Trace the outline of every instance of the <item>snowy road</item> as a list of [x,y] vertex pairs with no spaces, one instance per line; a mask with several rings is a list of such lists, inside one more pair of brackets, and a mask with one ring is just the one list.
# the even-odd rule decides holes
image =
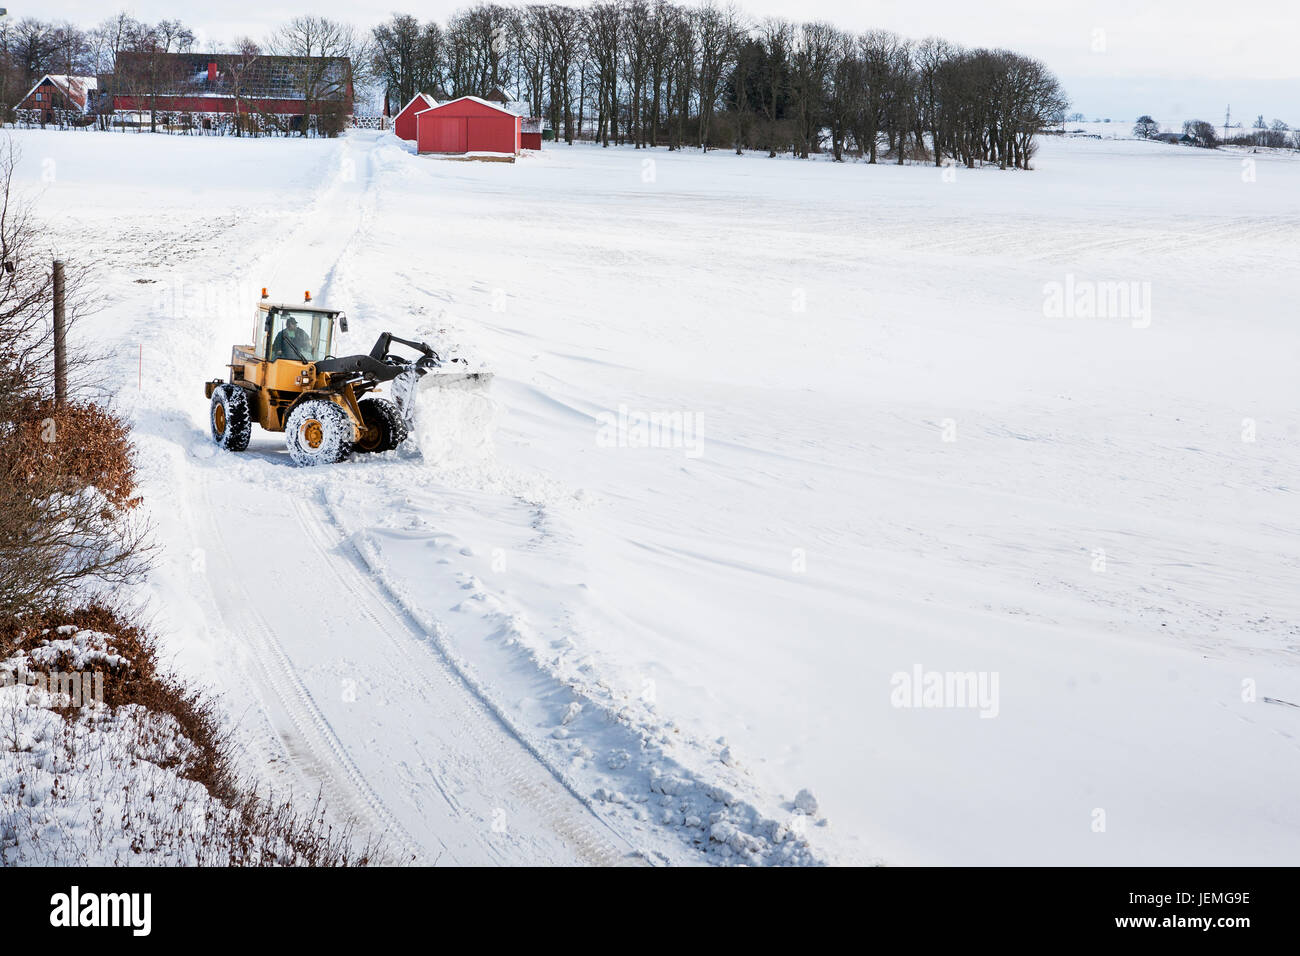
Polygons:
[[[355,547],[330,522],[324,497],[279,481],[246,482],[224,469],[203,469],[199,505],[209,579],[230,584],[213,590],[218,617],[213,623],[229,635],[231,651],[258,690],[267,716],[305,793],[322,786],[331,807],[369,825],[398,858],[426,864],[614,864],[632,857],[632,848],[602,822],[539,761],[429,645],[431,636],[375,584]],[[273,289],[310,289],[319,301],[330,302],[336,279],[373,220],[375,172],[371,143],[347,140],[337,168],[294,229],[280,231],[273,252],[254,269]],[[265,435],[260,443],[277,449],[265,458],[269,468],[293,468],[280,451],[280,436]],[[330,481],[329,475],[310,475],[307,487]],[[264,572],[249,564],[269,558]]]
[[[213,459],[201,433],[179,425],[166,392],[158,412],[144,411],[146,436],[151,422],[198,457],[168,462],[172,481],[145,478],[156,487],[165,546],[170,554],[188,555],[196,577],[184,583],[213,649],[218,686],[247,707],[240,719],[273,784],[308,798],[321,791],[334,818],[380,840],[392,860],[429,864],[615,864],[637,861],[631,846],[600,819],[535,756],[434,648],[432,636],[373,581],[355,548],[331,521],[321,490],[339,475],[300,473],[285,456],[281,437],[259,433],[247,457]],[[282,204],[269,225],[253,214],[251,238],[236,269],[292,300],[308,289],[325,302],[371,220],[375,179],[370,144],[347,141],[308,182],[307,198]],[[165,379],[177,385],[175,401],[190,406],[194,385],[222,370],[211,356],[248,337],[252,314],[241,309],[213,333],[201,325],[144,319],[138,331],[143,354],[166,365]],[[222,264],[211,259],[188,264],[184,275],[222,274]],[[186,521],[171,528],[167,513],[174,504]],[[231,294],[247,297],[247,281]]]
[[[357,553],[322,516],[325,504],[268,483],[249,489],[212,473],[205,476],[200,512],[207,517],[207,574],[231,586],[215,589],[218,624],[229,636],[231,650],[257,687],[267,715],[305,792],[320,784],[332,808],[345,810],[383,836],[395,858],[425,863],[617,864],[631,849],[590,813],[501,723],[450,668],[426,647],[430,636],[373,583]],[[291,558],[284,566],[249,574],[249,561],[259,556],[243,539],[246,528]]]

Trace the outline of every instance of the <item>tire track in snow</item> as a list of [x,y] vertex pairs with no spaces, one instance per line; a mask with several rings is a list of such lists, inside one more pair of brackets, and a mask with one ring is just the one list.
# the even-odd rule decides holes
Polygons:
[[[209,534],[204,538],[220,543],[219,553],[226,562],[229,573],[222,576],[231,588],[214,594],[227,625],[242,625],[238,629],[247,639],[244,643],[264,679],[259,682],[286,715],[303,747],[296,745],[283,721],[269,715],[286,751],[299,773],[319,782],[327,794],[352,811],[352,815],[371,822],[380,833],[400,844],[404,861],[416,857],[417,844],[368,783],[294,669],[293,664],[245,588],[239,583],[238,564],[213,509],[208,481],[201,482]],[[238,595],[234,601],[229,599],[230,589]]]
[[[457,723],[473,744],[472,749],[486,767],[502,772],[512,791],[541,812],[547,824],[573,846],[582,862],[606,866],[624,864],[632,850],[589,806],[579,795],[573,792],[499,714],[443,651],[426,627],[374,577],[372,568],[354,541],[331,519],[332,533],[301,499],[294,498],[294,508],[305,535],[333,573],[335,580],[353,596],[357,609],[373,623],[376,632],[383,633],[413,673],[427,675],[427,680],[415,682],[421,687],[441,686],[458,698],[452,713],[465,715]],[[382,621],[375,608],[384,608],[384,616],[398,625],[404,640]],[[345,554],[349,574],[343,571],[336,557]],[[321,495],[320,505],[330,514],[328,502]],[[601,835],[592,826],[593,822],[609,832]]]

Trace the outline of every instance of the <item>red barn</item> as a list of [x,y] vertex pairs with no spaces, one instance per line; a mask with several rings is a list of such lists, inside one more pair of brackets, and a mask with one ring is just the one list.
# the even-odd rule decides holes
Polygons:
[[415,141],[417,137],[416,116],[421,111],[432,108],[438,105],[434,98],[423,93],[417,93],[412,99],[396,116],[394,120],[394,130],[397,137],[409,141]]
[[462,154],[469,153],[490,153],[517,156],[521,148],[522,118],[496,105],[478,97],[466,96],[417,113],[417,148],[420,153]]

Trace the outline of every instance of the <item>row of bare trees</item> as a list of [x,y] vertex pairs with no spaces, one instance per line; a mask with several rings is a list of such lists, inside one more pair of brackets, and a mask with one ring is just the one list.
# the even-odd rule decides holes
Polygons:
[[799,23],[774,17],[753,24],[735,7],[708,2],[691,8],[662,0],[601,0],[589,6],[477,4],[452,16],[444,25],[399,13],[372,31],[371,66],[391,109],[401,108],[419,90],[441,98],[506,89],[568,142],[587,135],[601,142],[649,146],[789,150],[802,157],[828,148],[837,160],[854,151],[876,163],[883,152],[899,162],[911,157],[1027,168],[1036,133],[1062,115],[1067,103],[1056,77],[1038,61],[1007,50],[964,49],[935,38],[914,42],[881,30],[855,35],[823,22]]

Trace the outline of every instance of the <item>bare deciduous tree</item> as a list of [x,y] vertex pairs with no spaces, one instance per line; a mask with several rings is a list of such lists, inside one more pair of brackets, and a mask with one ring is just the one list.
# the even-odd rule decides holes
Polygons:
[[293,19],[274,32],[267,45],[273,55],[292,58],[291,70],[295,84],[304,101],[304,113],[300,132],[303,137],[309,135],[313,119],[319,118],[325,101],[336,101],[342,93],[349,92],[358,78],[359,66],[367,62],[369,45],[352,26],[322,16],[304,15]]
[[1133,129],[1134,135],[1144,139],[1151,138],[1157,135],[1160,131],[1160,124],[1149,115],[1143,115],[1137,121]]
[[388,21],[374,28],[371,54],[373,75],[384,87],[386,104],[394,111],[403,108],[419,92],[434,94],[440,92],[441,78],[442,29],[434,22],[422,24],[413,16],[396,14]]

